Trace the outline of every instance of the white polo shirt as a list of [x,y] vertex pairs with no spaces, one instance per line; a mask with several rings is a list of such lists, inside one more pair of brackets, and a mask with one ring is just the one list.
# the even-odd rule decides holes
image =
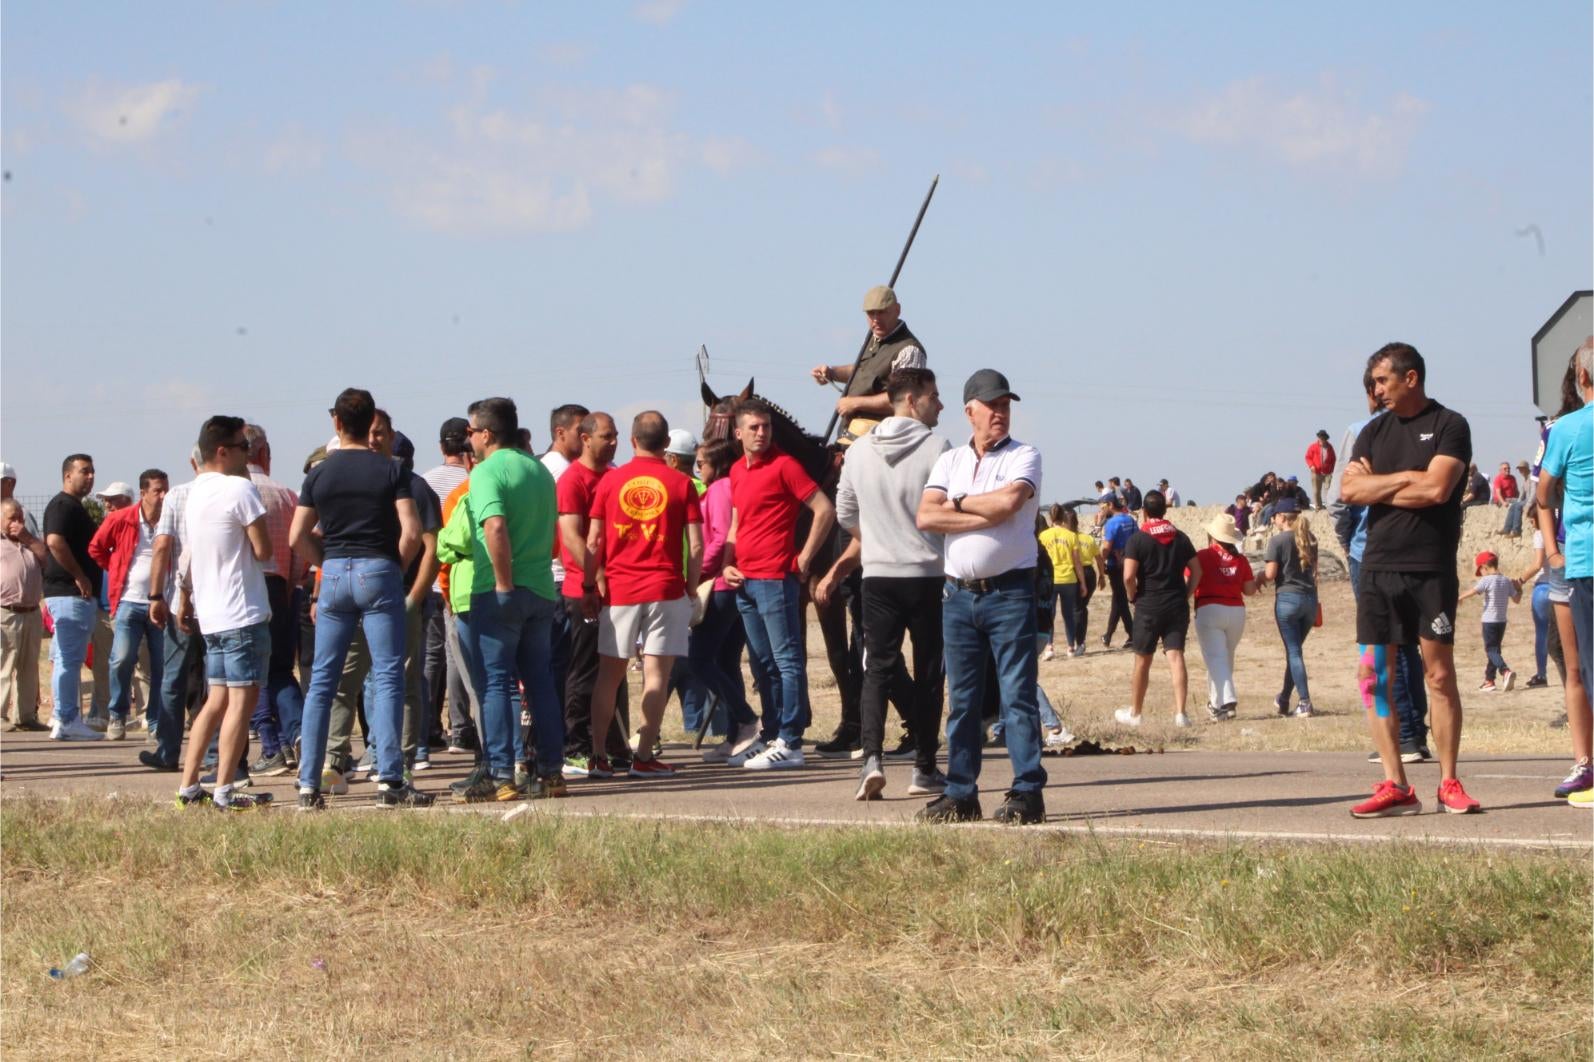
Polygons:
[[953,533],[945,535],[944,564],[946,576],[961,579],[991,578],[1016,569],[1034,568],[1037,563],[1036,521],[1042,469],[1041,458],[1038,449],[1008,437],[993,445],[982,458],[976,454],[972,442],[948,450],[937,459],[924,489],[944,492],[949,498],[994,492],[1015,481],[1027,483],[1031,489],[1028,501],[1006,522],[987,530]]

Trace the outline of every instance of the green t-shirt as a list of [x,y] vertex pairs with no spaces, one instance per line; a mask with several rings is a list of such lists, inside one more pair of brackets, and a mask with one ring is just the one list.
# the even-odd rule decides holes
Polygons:
[[513,448],[498,448],[471,472],[468,496],[474,523],[475,552],[472,593],[493,592],[495,581],[493,566],[485,544],[484,524],[494,516],[506,519],[511,553],[513,586],[526,588],[550,600],[556,600],[551,567],[557,512],[554,479],[538,459]]
[[451,610],[457,615],[468,613],[471,608],[471,597],[474,587],[474,572],[475,528],[467,495],[459,499],[438,538],[437,548],[439,562],[451,565],[448,584]]

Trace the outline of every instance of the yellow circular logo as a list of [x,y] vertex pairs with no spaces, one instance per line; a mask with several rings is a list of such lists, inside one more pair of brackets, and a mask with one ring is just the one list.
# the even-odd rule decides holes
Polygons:
[[618,505],[632,519],[640,522],[654,520],[664,513],[668,502],[667,490],[661,481],[651,476],[641,476],[628,480],[618,493]]

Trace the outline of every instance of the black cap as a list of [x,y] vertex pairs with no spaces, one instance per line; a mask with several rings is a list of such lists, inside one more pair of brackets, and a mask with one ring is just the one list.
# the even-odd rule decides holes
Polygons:
[[976,400],[989,402],[1008,396],[1015,401],[1021,398],[1011,391],[1008,380],[1003,374],[993,369],[981,369],[972,374],[965,383],[963,394],[964,403]]
[[1323,429],[1319,429],[1316,434],[1317,437],[1326,441],[1330,438],[1329,433]]
[[413,443],[401,432],[395,431],[392,451],[394,459],[398,461],[408,471],[413,470],[415,451]]
[[452,417],[443,422],[440,430],[439,443],[452,441],[463,442],[469,435],[469,421],[461,417]]

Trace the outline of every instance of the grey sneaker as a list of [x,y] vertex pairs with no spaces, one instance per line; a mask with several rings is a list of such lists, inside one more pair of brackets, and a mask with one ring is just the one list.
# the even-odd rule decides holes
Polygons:
[[944,792],[947,782],[945,775],[938,769],[927,772],[914,768],[908,791],[909,795],[938,795]]
[[868,801],[879,800],[886,783],[886,777],[882,769],[880,757],[871,754],[866,756],[860,775],[860,784],[855,796],[856,801]]

